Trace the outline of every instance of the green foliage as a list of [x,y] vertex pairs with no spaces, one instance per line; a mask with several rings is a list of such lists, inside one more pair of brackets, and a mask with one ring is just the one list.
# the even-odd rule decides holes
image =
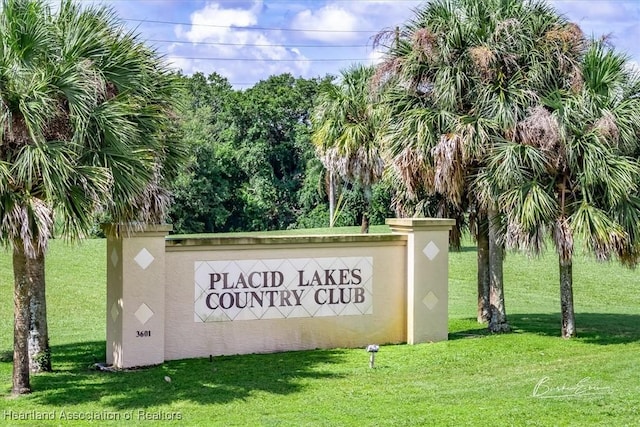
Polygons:
[[320,204],[324,204],[327,199],[327,190],[328,184],[325,170],[320,160],[315,157],[313,157],[307,161],[303,183],[298,193],[298,202],[303,210],[307,212],[311,211]]
[[582,58],[582,78],[573,90],[550,93],[545,106],[531,109],[528,116],[517,125],[517,137],[512,141],[497,144],[486,173],[504,210],[508,229],[507,245],[535,251],[540,251],[540,236],[548,230],[562,260],[570,260],[574,250],[574,240],[579,240],[600,259],[616,256],[632,266],[638,261],[640,243],[637,238],[640,234],[637,214],[640,178],[640,166],[637,160],[629,156],[638,150],[638,135],[640,131],[636,118],[640,113],[640,100],[634,93],[640,83],[639,77],[624,65],[626,58],[597,41],[591,41]]
[[245,175],[240,171],[232,141],[234,135],[232,126],[227,126],[231,116],[228,106],[234,103],[235,93],[226,80],[215,74],[210,75],[206,80],[202,74],[197,74],[192,77],[183,79],[188,90],[182,113],[181,132],[185,142],[190,148],[190,156],[188,165],[173,183],[174,199],[170,213],[175,230],[179,232],[211,232],[225,225],[234,213],[235,193],[239,184]]
[[181,88],[160,55],[142,43],[134,32],[126,31],[113,9],[98,5],[83,5],[72,0],[62,0],[55,7],[45,0],[3,0],[0,5],[0,167],[0,244],[12,247],[15,255],[14,377],[13,394],[29,392],[29,364],[50,370],[45,295],[44,262],[49,240],[57,235],[74,241],[95,232],[95,218],[104,214],[123,225],[163,221],[169,203],[168,182],[175,177],[184,157],[183,145],[175,130],[175,95]]
[[359,186],[363,193],[363,201],[360,205],[359,214],[362,218],[363,231],[367,233],[369,221],[368,213],[371,208],[372,186],[381,179],[384,168],[384,162],[381,156],[379,134],[381,119],[374,95],[371,89],[375,68],[370,66],[356,65],[342,71],[339,80],[334,84],[327,84],[321,87],[313,112],[312,119],[313,126],[312,141],[322,162],[331,178],[336,179],[341,178],[350,184]]
[[395,217],[395,213],[392,208],[392,198],[394,191],[393,185],[390,177],[383,176],[382,180],[372,186],[372,195],[368,213],[372,225],[373,224],[384,224],[385,219]]
[[[298,194],[301,211],[295,224],[295,228],[307,228],[324,227],[329,224],[328,190],[327,173],[319,159],[314,157],[307,164],[305,179],[302,187]],[[364,198],[364,189],[357,183],[353,184],[341,181],[336,190],[338,194],[337,198],[335,220],[334,226],[339,227],[355,225],[361,223],[363,206],[367,206],[367,202]],[[394,213],[391,209],[391,198],[392,190],[387,180],[383,180],[373,185],[371,190],[372,194],[370,203],[367,211],[372,225],[384,224],[386,218],[393,217]]]
[[28,252],[44,249],[57,224],[57,232],[68,238],[81,238],[92,228],[96,211],[105,211],[118,221],[159,221],[164,214],[168,201],[167,182],[174,177],[184,156],[173,126],[174,94],[180,89],[175,79],[159,56],[138,40],[134,33],[124,31],[112,9],[99,6],[85,6],[69,0],[63,0],[55,11],[47,2],[39,0],[4,0],[0,17],[0,36],[3,41],[0,50],[0,238],[4,244],[23,241]]
[[403,210],[416,205],[435,192],[448,199],[447,208],[440,213],[460,219],[467,213],[473,218],[484,213],[496,200],[486,194],[487,183],[477,179],[492,155],[494,145],[517,137],[517,125],[539,101],[554,90],[568,88],[572,76],[577,75],[582,35],[577,26],[568,22],[545,3],[517,0],[434,0],[417,9],[414,18],[406,23],[389,40],[388,51],[384,61],[378,68],[377,75],[389,113],[385,144],[396,178],[397,197],[396,204]]
[[323,84],[323,80],[295,78],[287,74],[272,77],[245,91],[234,91],[226,80],[215,74],[206,78],[199,73],[191,77],[183,77],[188,92],[183,113],[182,131],[191,149],[191,163],[174,184],[175,199],[170,217],[177,232],[203,232],[239,230],[264,230],[283,229],[293,226],[299,217],[313,210],[319,200],[310,189],[313,183],[307,176],[307,163],[315,156],[309,140],[309,112],[319,86]]
[[302,185],[306,162],[313,155],[312,147],[309,142],[309,111],[318,86],[318,80],[295,79],[290,75],[271,76],[243,93],[243,99],[236,114],[239,132],[236,138],[236,144],[241,159],[240,166],[247,174],[249,181],[243,189],[246,219],[249,230],[266,230],[286,228],[295,221],[297,206],[296,194]]
[[[537,253],[545,249],[545,236],[551,236],[561,262],[560,284],[563,297],[563,330],[569,338],[573,333],[573,314],[570,265],[574,251],[574,240],[580,239],[600,260],[615,256],[631,266],[640,261],[640,229],[637,212],[640,180],[638,161],[628,156],[638,152],[639,78],[626,64],[626,59],[599,41],[588,40],[576,24],[571,23],[544,2],[514,0],[432,0],[416,11],[414,19],[399,28],[376,75],[389,111],[385,145],[399,191],[394,204],[404,211],[421,202],[420,197],[436,193],[447,199],[445,215],[456,218],[459,226],[466,215],[472,233],[478,235],[487,216],[489,221],[489,275],[483,275],[479,262],[479,290],[483,289],[482,278],[501,288],[499,263],[501,246]],[[501,292],[491,292],[488,297],[500,299]],[[451,234],[453,244],[459,231]],[[492,309],[503,305],[491,303]]]
[[[310,113],[320,91],[334,87],[330,77],[322,79],[297,79],[287,74],[272,77],[245,91],[235,91],[225,79],[215,73],[207,77],[201,74],[181,78],[186,89],[181,114],[181,132],[184,141],[190,148],[190,162],[173,184],[174,200],[170,215],[175,231],[181,233],[268,230],[325,226],[329,223],[328,202],[325,177],[327,173],[315,154],[315,147],[311,144]],[[363,207],[370,204],[362,195],[372,194],[370,207],[365,210],[373,217],[372,223],[383,223],[385,217],[391,216],[388,186],[369,188],[362,187],[358,181],[348,184],[338,184],[344,202],[336,225],[352,225],[362,219]]]

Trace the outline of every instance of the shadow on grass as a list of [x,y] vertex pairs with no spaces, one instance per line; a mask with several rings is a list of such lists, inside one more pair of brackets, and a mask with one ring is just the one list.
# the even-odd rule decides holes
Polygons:
[[[603,345],[632,343],[640,340],[640,315],[631,314],[599,313],[576,313],[576,319],[577,339],[584,342]],[[561,336],[561,313],[549,313],[547,314],[515,314],[509,315],[509,321],[520,331],[549,336]]]
[[0,362],[12,362],[13,360],[13,351],[11,350],[7,350],[5,351],[0,351]]
[[32,389],[36,392],[32,397],[41,404],[62,406],[95,402],[101,406],[111,407],[120,410],[145,408],[180,401],[190,401],[202,404],[221,404],[236,400],[246,399],[255,392],[282,394],[296,393],[302,390],[307,379],[337,378],[335,374],[323,371],[322,365],[339,363],[342,359],[343,350],[323,350],[228,356],[210,358],[170,361],[158,366],[122,372],[99,372],[92,368],[96,360],[104,361],[105,342],[90,342],[52,347],[54,368],[59,367],[57,372],[32,376]]
[[[603,345],[632,343],[640,340],[640,315],[625,314],[591,313],[576,313],[577,339],[586,343]],[[508,321],[516,333],[530,333],[547,336],[561,337],[561,313],[516,314],[508,314]],[[453,332],[449,334],[449,340],[453,340],[469,338],[477,338],[491,335],[485,325],[478,324],[478,327]],[[466,319],[475,323],[475,319]]]
[[[488,330],[486,325],[487,324],[483,325],[479,323],[477,328],[472,328],[448,333],[448,340],[457,340],[464,339],[479,338],[491,335]],[[476,319],[468,319],[474,321],[472,322],[476,322]]]
[[473,252],[477,252],[477,247],[474,245],[470,246],[462,246],[458,249],[452,248],[449,249],[450,253],[462,253]]

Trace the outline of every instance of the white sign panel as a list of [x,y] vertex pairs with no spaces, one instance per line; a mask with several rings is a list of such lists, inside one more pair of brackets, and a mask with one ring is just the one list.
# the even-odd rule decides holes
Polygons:
[[373,261],[372,257],[346,257],[342,258],[312,258],[222,261],[195,261],[195,278],[194,322],[202,322],[329,316],[358,315],[373,314],[373,285],[372,281]]

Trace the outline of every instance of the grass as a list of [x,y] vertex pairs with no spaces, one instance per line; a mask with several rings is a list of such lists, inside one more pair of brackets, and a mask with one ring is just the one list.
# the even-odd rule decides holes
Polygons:
[[374,369],[369,369],[367,353],[362,349],[338,349],[256,355],[229,356],[168,362],[160,366],[130,372],[106,373],[92,370],[93,362],[105,360],[105,241],[91,240],[76,248],[54,240],[47,261],[48,298],[55,373],[32,376],[33,394],[10,399],[12,329],[11,258],[9,253],[0,253],[0,425],[34,425],[34,420],[15,420],[20,416],[54,416],[52,421],[38,422],[43,425],[87,425],[89,418],[101,418],[95,425],[122,425],[127,421],[145,425],[380,426],[452,425],[543,425],[637,425],[640,418],[640,292],[637,273],[613,264],[602,264],[578,255],[574,265],[575,298],[579,338],[572,340],[561,340],[556,258],[551,253],[536,260],[510,253],[505,262],[505,289],[508,318],[515,330],[512,334],[490,335],[475,320],[475,249],[468,244],[450,257],[450,341],[411,346],[403,345],[381,346]]

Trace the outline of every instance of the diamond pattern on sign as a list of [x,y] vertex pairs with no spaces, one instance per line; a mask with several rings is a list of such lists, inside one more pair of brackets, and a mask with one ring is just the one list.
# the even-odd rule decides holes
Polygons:
[[134,314],[136,317],[143,325],[147,323],[150,318],[154,315],[153,311],[144,303],[142,303],[139,307]]
[[145,271],[154,260],[155,259],[151,253],[145,248],[141,249],[133,260]]
[[[220,261],[213,263],[201,261],[196,261],[194,265],[195,267],[195,282],[196,286],[195,291],[196,291],[195,296],[196,300],[210,290],[211,282],[210,274],[222,272],[228,268],[230,261]],[[217,284],[217,286],[222,286],[222,284]],[[206,294],[205,296],[202,298],[206,298]]]
[[301,318],[310,317],[309,313],[306,311],[304,307],[300,306],[295,306],[290,313],[289,312],[288,318]]
[[116,249],[114,248],[113,247],[110,258],[112,263],[113,267],[116,267],[117,266],[119,261],[119,257]]
[[115,322],[117,319],[119,315],[119,310],[117,302],[114,302],[111,307],[110,314],[113,322]]
[[249,311],[245,310],[242,310],[237,313],[236,317],[228,320],[255,320],[255,317],[253,313]]
[[436,306],[439,301],[439,300],[435,294],[431,291],[425,296],[425,297],[422,301],[425,306],[430,310],[431,310]]
[[359,315],[363,314],[357,306],[353,304],[349,305],[345,305],[344,309],[342,310],[341,315]]
[[430,260],[432,260],[439,254],[440,250],[437,246],[433,241],[431,241],[424,247],[423,252],[427,257]]
[[195,283],[195,297],[194,302],[196,302],[201,298],[206,298],[205,292],[209,289],[210,285],[210,280],[208,272],[206,267],[206,263],[201,261],[196,261],[194,265],[195,267],[194,277]]

